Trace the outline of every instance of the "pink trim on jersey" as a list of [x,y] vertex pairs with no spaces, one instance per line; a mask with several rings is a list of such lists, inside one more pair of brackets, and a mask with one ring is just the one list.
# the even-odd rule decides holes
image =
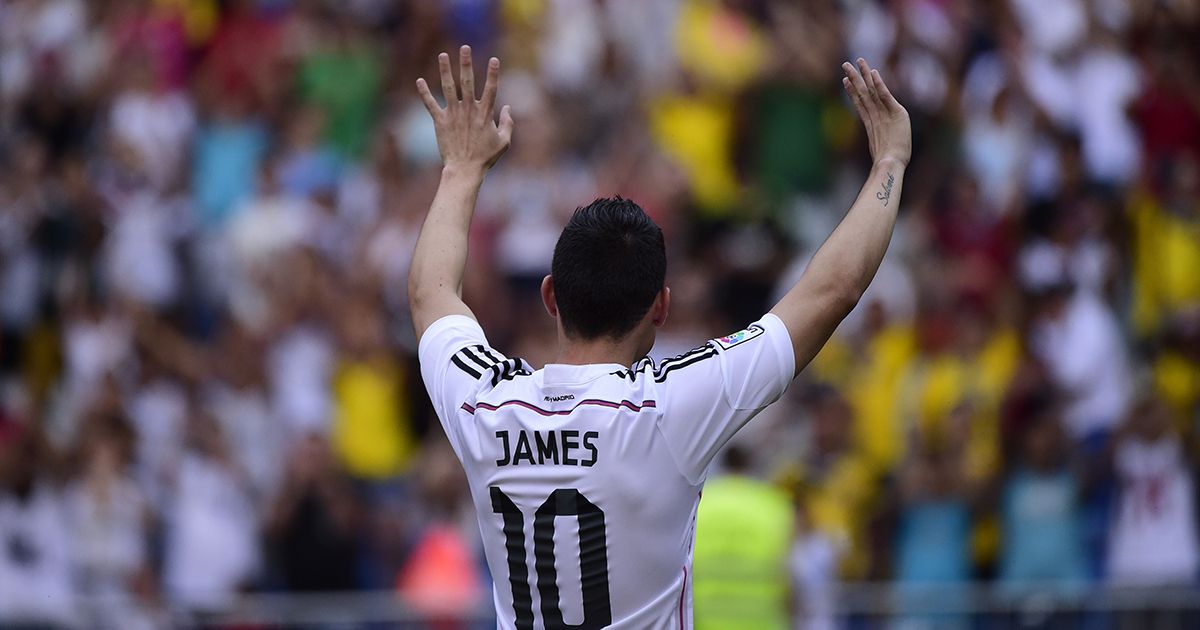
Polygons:
[[464,402],[460,409],[472,414],[478,409],[493,411],[505,406],[514,405],[525,408],[545,416],[567,415],[573,412],[576,408],[586,405],[594,405],[617,409],[626,408],[636,412],[646,408],[656,408],[656,403],[653,399],[644,401],[639,405],[627,400],[618,402],[595,399],[585,399],[577,403],[571,409],[554,411],[540,408],[524,401],[516,400],[509,400],[496,405],[481,402],[474,407]]
[[684,627],[684,600],[686,592],[688,575],[687,566],[682,567],[683,575],[683,580],[679,602],[679,626],[682,630]]

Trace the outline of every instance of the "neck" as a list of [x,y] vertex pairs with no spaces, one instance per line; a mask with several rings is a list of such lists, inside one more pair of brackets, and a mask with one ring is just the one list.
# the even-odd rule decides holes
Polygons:
[[629,335],[625,338],[620,340],[607,339],[591,340],[570,339],[560,335],[555,363],[572,365],[603,364],[609,363],[630,366],[645,353],[639,352],[634,335]]

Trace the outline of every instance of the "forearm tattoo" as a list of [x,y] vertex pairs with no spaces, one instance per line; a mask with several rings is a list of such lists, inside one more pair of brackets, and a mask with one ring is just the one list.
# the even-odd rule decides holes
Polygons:
[[882,191],[876,193],[876,198],[882,201],[882,205],[886,207],[889,203],[892,192],[895,179],[892,173],[888,171],[886,180],[882,187]]

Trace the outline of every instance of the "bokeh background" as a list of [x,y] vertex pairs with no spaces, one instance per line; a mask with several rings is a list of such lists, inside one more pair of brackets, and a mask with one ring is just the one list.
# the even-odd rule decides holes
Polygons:
[[674,310],[653,354],[667,357],[751,323],[790,285],[856,194],[870,164],[862,131],[840,89],[840,61],[868,57],[911,113],[916,143],[893,245],[870,291],[786,397],[747,428],[705,492],[696,557],[696,608],[699,627],[1189,627],[1200,609],[1194,475],[1200,451],[1200,1],[1166,0],[2,0],[0,29],[0,624],[152,629],[200,623],[253,628],[290,621],[339,628],[370,621],[449,629],[490,622],[490,584],[464,479],[421,387],[405,291],[410,254],[440,174],[435,139],[412,80],[436,75],[436,54],[464,43],[504,59],[500,97],[517,118],[513,147],[486,180],[473,228],[465,293],[494,345],[539,367],[554,356],[554,331],[536,296],[559,230],[573,209],[599,195],[621,194],[639,201],[667,233]]

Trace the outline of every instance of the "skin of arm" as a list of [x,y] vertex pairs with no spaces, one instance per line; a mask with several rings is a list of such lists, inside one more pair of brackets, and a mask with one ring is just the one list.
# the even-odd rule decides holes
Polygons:
[[438,57],[443,94],[447,104],[444,108],[437,103],[424,79],[417,79],[417,90],[434,122],[438,144],[444,165],[439,186],[417,241],[409,274],[408,295],[418,340],[433,322],[448,315],[459,314],[475,318],[460,296],[467,257],[468,235],[479,190],[485,174],[509,147],[513,123],[508,106],[501,109],[498,125],[494,118],[494,106],[498,87],[499,59],[490,58],[482,98],[476,101],[470,48],[464,45],[460,51],[460,67],[461,99],[451,71],[449,56],[444,53]]
[[864,124],[874,164],[865,184],[844,218],[814,255],[801,278],[770,312],[782,320],[791,335],[797,374],[807,365],[829,338],[842,320],[856,305],[877,271],[889,243],[896,220],[905,171],[911,155],[911,128],[907,112],[894,98],[876,71],[860,58],[856,66],[845,62],[843,85]]

